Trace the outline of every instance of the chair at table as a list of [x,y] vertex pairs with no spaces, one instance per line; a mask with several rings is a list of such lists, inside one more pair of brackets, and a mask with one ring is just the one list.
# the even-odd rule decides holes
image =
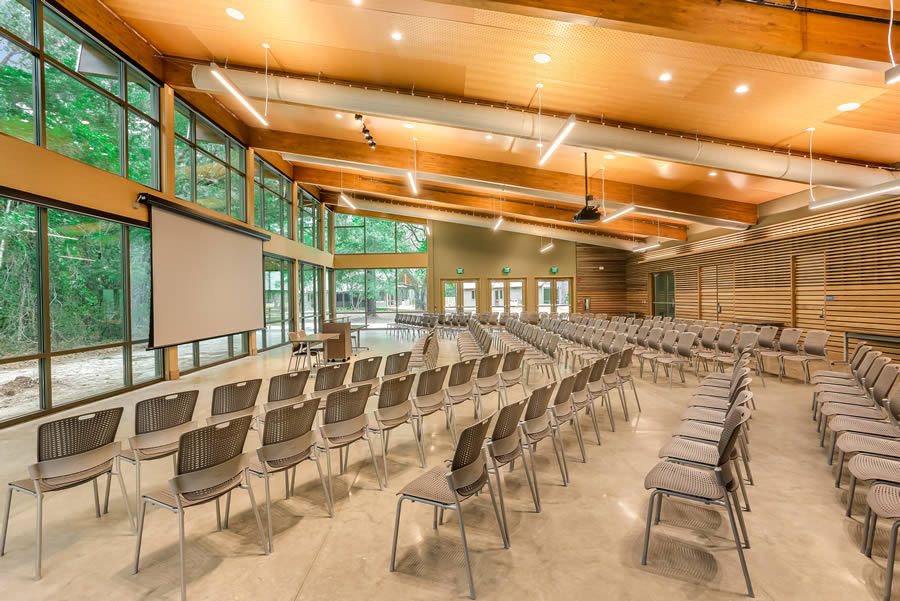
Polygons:
[[240,487],[247,492],[265,555],[269,553],[268,547],[248,476],[247,458],[243,453],[243,447],[252,419],[250,414],[183,433],[179,441],[177,475],[169,481],[169,487],[143,496],[139,515],[133,573],[138,573],[144,523],[147,504],[152,504],[177,514],[178,522],[181,600],[186,598],[184,547],[184,512],[186,508],[200,505],[215,501],[218,515],[218,500],[226,494],[230,502],[230,492]]
[[37,462],[28,467],[29,478],[9,482],[2,534],[0,537],[0,555],[4,554],[13,491],[31,495],[36,502],[35,559],[35,579],[40,580],[42,573],[42,519],[44,496],[48,493],[72,488],[91,482],[93,488],[96,517],[100,519],[101,513],[97,480],[103,475],[107,476],[105,499],[103,513],[107,513],[111,478],[113,472],[117,476],[132,529],[134,522],[122,475],[117,466],[121,443],[114,441],[123,411],[120,407],[69,417],[41,424],[38,429]]
[[292,366],[296,359],[296,369],[299,370],[302,363],[307,363],[307,369],[312,369],[312,366],[308,364],[307,357],[307,347],[311,347],[308,350],[310,359],[315,359],[316,365],[320,365],[319,356],[323,347],[322,343],[312,343],[318,345],[318,348],[313,347],[308,343],[303,340],[306,336],[306,332],[302,331],[296,332],[289,332],[288,337],[292,344],[292,351],[289,360],[288,371],[292,371]]

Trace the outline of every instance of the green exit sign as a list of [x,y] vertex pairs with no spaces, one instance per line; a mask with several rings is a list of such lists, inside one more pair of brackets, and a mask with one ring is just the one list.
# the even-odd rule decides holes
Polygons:
[[464,272],[463,268],[457,268],[456,273],[461,275],[461,274],[465,273]]
[[551,267],[550,269],[550,273],[553,274],[557,274],[558,272],[558,267]]
[[509,267],[504,267],[503,266],[502,271],[504,274],[509,274],[511,270]]

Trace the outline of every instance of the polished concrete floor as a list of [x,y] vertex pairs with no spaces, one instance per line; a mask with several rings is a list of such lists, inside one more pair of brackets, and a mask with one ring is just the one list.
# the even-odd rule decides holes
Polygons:
[[[637,384],[644,412],[625,423],[617,403],[618,431],[610,433],[605,415],[601,423],[602,447],[585,419],[586,464],[579,463],[573,430],[565,428],[571,484],[564,488],[550,447],[539,449],[537,465],[543,511],[536,515],[521,468],[503,474],[512,548],[504,550],[487,496],[463,504],[477,596],[485,600],[678,599],[739,599],[745,591],[736,553],[722,510],[673,501],[664,505],[661,525],[653,530],[648,567],[639,565],[648,496],[642,482],[677,423],[696,380],[689,376],[687,385],[653,384],[647,376]],[[459,534],[453,515],[435,532],[428,506],[404,504],[395,574],[388,571],[397,490],[421,472],[410,430],[402,428],[392,436],[389,458],[390,487],[380,492],[365,442],[352,449],[348,472],[335,480],[336,516],[329,520],[315,467],[307,462],[298,471],[295,497],[285,501],[282,480],[273,480],[275,553],[264,557],[246,495],[240,491],[233,499],[231,528],[218,533],[212,504],[186,510],[187,595],[190,600],[244,600],[463,599],[468,593]],[[883,593],[887,525],[880,524],[873,560],[860,555],[862,489],[853,519],[843,517],[847,486],[835,489],[809,413],[810,389],[796,380],[767,379],[767,386],[753,384],[758,406],[752,425],[752,463],[756,484],[749,489],[752,511],[746,515],[751,545],[746,555],[758,599],[879,599]],[[33,581],[35,507],[31,497],[14,494],[6,554],[0,561],[0,598],[14,600],[177,599],[179,594],[176,515],[157,509],[148,511],[139,574],[131,575],[135,541],[115,482],[108,515],[96,520],[90,485],[48,495],[44,505],[44,579]],[[134,403],[142,398],[192,388],[201,390],[195,419],[208,415],[211,389],[220,383],[281,373],[287,365],[287,350],[282,348],[103,401],[91,407],[126,406],[119,436],[125,446],[132,431]],[[37,421],[0,430],[0,475],[4,482],[25,477],[27,465],[35,461]],[[425,420],[429,467],[453,455],[450,437],[439,414]],[[367,331],[368,354],[386,354],[410,346],[412,342]],[[164,487],[172,473],[170,461],[145,464],[144,487]],[[439,363],[456,361],[455,342],[442,339]],[[134,501],[133,471],[123,465],[129,495]],[[471,420],[470,403],[457,413],[463,425]],[[262,483],[253,482],[257,501],[265,500]],[[251,432],[245,450],[252,450],[258,439]]]

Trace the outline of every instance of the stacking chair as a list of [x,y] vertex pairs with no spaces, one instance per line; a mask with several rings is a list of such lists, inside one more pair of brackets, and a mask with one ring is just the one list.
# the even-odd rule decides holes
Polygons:
[[419,454],[421,467],[425,468],[425,459],[423,443],[419,438],[413,417],[413,405],[410,399],[410,394],[414,380],[414,375],[407,375],[387,380],[380,389],[377,409],[369,415],[368,433],[379,435],[382,452],[382,464],[384,476],[384,486],[388,485],[387,453],[390,431],[404,424],[409,423],[413,432]]
[[[719,505],[726,509],[749,596],[754,597],[752,586],[743,551],[744,546],[749,547],[749,540],[737,496],[738,482],[731,469],[731,457],[742,425],[749,417],[749,411],[734,411],[726,420],[717,445],[717,460],[712,470],[670,461],[661,461],[646,476],[644,486],[651,491],[648,509],[641,564],[646,566],[651,526],[659,523],[663,496],[695,501],[708,505]],[[739,522],[743,536],[743,543],[736,524]]]
[[587,463],[579,421],[573,419],[576,417],[572,397],[576,377],[574,373],[559,381],[550,409],[551,418],[551,425],[558,437],[563,458],[563,463],[566,472],[565,476],[566,482],[570,481],[565,454],[565,448],[561,428],[566,422],[572,422],[582,457],[582,462]]
[[673,329],[665,332],[660,343],[659,351],[654,353],[645,354],[641,356],[641,360],[649,360],[653,375],[653,382],[656,383],[657,377],[659,359],[665,357],[672,357],[676,354],[677,341],[681,334],[676,330]]
[[390,568],[391,573],[395,570],[397,543],[402,503],[406,500],[428,504],[434,508],[433,528],[438,528],[438,511],[451,510],[457,513],[469,585],[470,598],[475,600],[475,591],[467,545],[463,513],[461,507],[462,502],[473,497],[487,485],[504,548],[508,548],[505,531],[496,501],[488,472],[484,444],[493,413],[482,418],[462,431],[452,460],[447,467],[439,466],[426,472],[405,486],[399,493],[394,529]]
[[344,474],[349,462],[349,446],[360,440],[367,440],[379,488],[383,490],[381,475],[379,471],[373,445],[368,433],[368,422],[365,409],[371,386],[367,384],[362,386],[335,390],[326,396],[323,422],[319,427],[319,435],[316,449],[325,453],[329,496],[333,506],[334,500],[331,455],[333,449],[339,449],[340,474]]
[[[838,402],[847,401],[847,404],[871,407],[874,403],[868,399],[869,392],[882,371],[890,362],[890,358],[883,356],[880,351],[870,351],[860,365],[853,378],[848,380],[835,378],[820,379],[814,388],[812,404],[813,419],[816,419],[817,411],[821,404],[829,402]],[[859,402],[847,397],[862,397],[865,401]]]
[[198,389],[144,400],[137,403],[135,407],[135,436],[129,439],[130,448],[119,453],[119,460],[133,464],[135,469],[136,500],[135,515],[139,514],[142,494],[141,473],[141,462],[172,457],[173,467],[177,471],[177,453],[180,435],[196,428],[197,424],[192,421],[197,399],[199,394]]
[[763,375],[764,371],[762,361],[761,352],[773,352],[776,348],[776,338],[778,330],[778,326],[764,326],[759,330],[759,335],[757,339],[756,346],[752,354],[756,360],[756,370],[758,375],[764,380]]
[[378,373],[382,360],[382,356],[376,356],[357,360],[353,363],[353,367],[350,386],[357,387],[366,384],[370,385],[371,390],[375,390],[379,383]]
[[718,328],[707,326],[702,329],[698,344],[698,348],[694,355],[695,361],[695,370],[699,377],[699,363],[702,358],[701,353],[705,353],[707,357],[711,358],[715,356],[716,348],[716,342],[718,334]]
[[865,357],[868,352],[873,348],[863,343],[859,343],[855,348],[849,360],[845,361],[833,361],[832,364],[846,364],[850,370],[849,373],[845,371],[838,371],[824,370],[816,372],[811,378],[811,383],[816,384],[823,378],[831,378],[852,379],[859,364]]
[[[593,365],[586,365],[576,373],[576,375],[571,395],[574,413],[573,418],[575,422],[579,422],[580,412],[583,410],[589,413],[593,424],[598,445],[602,444],[600,439],[599,428],[596,416],[596,408],[593,401],[593,397],[590,393],[587,386],[589,378],[593,370]],[[580,432],[580,423],[576,431]]]
[[[169,487],[143,496],[139,517],[133,573],[138,573],[143,528],[147,504],[154,504],[178,515],[181,600],[185,600],[186,594],[184,549],[184,509],[214,501],[219,515],[219,499],[227,494],[230,501],[230,492],[238,487],[247,490],[252,511],[256,521],[259,538],[266,555],[269,551],[256,505],[252,488],[249,483],[247,460],[242,451],[252,418],[249,414],[183,433],[179,441],[177,475],[169,481]],[[225,523],[227,528],[227,509]]]
[[664,331],[661,327],[655,327],[651,329],[646,341],[646,348],[636,348],[632,353],[639,358],[639,374],[642,378],[645,359],[649,359],[650,356],[660,351],[660,346]]
[[525,350],[518,350],[507,352],[504,356],[503,362],[499,372],[501,389],[504,399],[504,404],[509,404],[509,389],[517,385],[521,387],[523,392],[523,396],[527,397],[528,395],[523,379],[522,363]]
[[134,529],[134,521],[118,461],[121,443],[114,441],[123,410],[119,407],[52,421],[40,425],[38,429],[37,462],[28,467],[29,478],[9,482],[2,534],[0,538],[0,556],[4,553],[13,492],[21,492],[34,497],[36,504],[35,557],[35,580],[40,580],[42,573],[42,512],[45,493],[73,488],[90,482],[93,487],[96,517],[101,518],[98,485],[98,478],[107,475],[105,499],[103,513],[107,513],[111,478],[114,472],[117,477],[131,525]]
[[292,402],[296,402],[304,398],[303,392],[308,381],[310,373],[308,369],[274,376],[270,379],[265,410],[269,411],[277,406],[277,403]]
[[619,356],[615,371],[616,379],[616,386],[620,393],[626,418],[628,420],[628,412],[624,385],[628,383],[630,384],[639,414],[642,411],[632,372],[633,354],[635,348],[629,346],[621,350],[618,354]]
[[393,354],[387,356],[384,362],[384,368],[382,376],[374,383],[371,394],[377,396],[382,383],[393,377],[398,377],[409,373],[408,369],[409,363],[412,354],[409,350]]
[[875,533],[876,522],[879,517],[893,522],[890,531],[885,579],[885,591],[883,599],[889,601],[891,597],[892,584],[898,534],[900,527],[900,487],[892,484],[879,483],[872,486],[867,495],[866,518],[864,524],[863,550],[867,556],[871,556]]
[[699,362],[703,361],[705,367],[709,371],[709,361],[715,362],[718,357],[734,354],[734,344],[737,337],[737,331],[733,329],[724,329],[719,334],[713,351],[708,351],[702,350],[697,353],[697,366],[699,369]]
[[779,381],[783,380],[783,368],[782,357],[788,355],[796,354],[800,352],[800,339],[802,336],[802,329],[796,328],[784,328],[776,345],[776,350],[760,352],[763,363],[766,357],[776,359],[778,367]]
[[[299,370],[302,363],[307,363],[307,351],[310,359],[315,359],[317,365],[319,364],[319,360],[321,349],[321,343],[318,343],[319,348],[314,348],[307,343],[301,340],[307,336],[304,331],[297,332],[288,332],[289,339],[292,344],[292,351],[289,360],[288,372],[293,370],[295,360],[296,362],[295,369]],[[312,366],[307,364],[307,369],[312,369]],[[306,346],[310,346],[309,350]]]
[[523,457],[523,466],[536,511],[538,510],[538,503],[535,491],[531,469],[524,459],[520,427],[520,419],[527,404],[528,399],[523,399],[506,406],[498,411],[497,416],[492,433],[486,444],[490,460],[488,470],[496,479],[505,539],[509,546],[509,530],[507,522],[502,486],[501,468],[507,465],[512,466],[516,459]]
[[500,376],[498,372],[503,355],[500,352],[495,354],[487,355],[481,358],[474,380],[474,396],[478,414],[482,409],[483,397],[491,393],[496,393],[497,397],[498,410],[500,408],[502,399],[501,389],[502,385]]
[[604,377],[606,373],[608,363],[613,362],[610,372],[614,373],[619,356],[617,353],[613,355],[603,356],[597,359],[590,365],[591,369],[586,388],[588,393],[592,399],[601,398],[601,406],[606,406],[610,423],[611,431],[615,432],[615,425],[609,395],[609,388]]
[[554,334],[554,335],[545,336],[536,353],[525,353],[525,361],[527,366],[526,379],[526,385],[532,368],[535,367],[543,368],[547,373],[548,377],[558,376],[558,371],[556,363],[557,351],[557,347],[560,337]]
[[[419,447],[424,451],[424,417],[445,409],[444,386],[450,367],[445,365],[419,372],[412,399],[413,407],[413,421],[416,427]],[[445,412],[445,421],[449,429],[449,412]]]
[[548,406],[557,383],[554,382],[534,390],[528,400],[528,404],[521,422],[522,440],[522,446],[528,450],[532,474],[534,478],[534,491],[537,511],[540,512],[540,498],[534,462],[534,453],[539,442],[549,437],[551,441],[560,471],[563,486],[567,486],[568,482],[566,460],[557,445],[558,432],[552,427],[551,416]]
[[888,439],[900,439],[900,429],[897,425],[897,421],[900,417],[900,396],[890,400],[885,404],[890,416],[879,419],[863,418],[852,416],[839,415],[832,418],[828,425],[831,431],[830,443],[827,451],[828,465],[832,465],[836,440],[847,433],[855,433],[863,435]]
[[478,404],[474,401],[475,389],[473,377],[475,364],[474,358],[465,361],[461,361],[451,366],[449,379],[447,387],[444,391],[444,401],[451,433],[455,445],[457,437],[454,406],[468,400],[473,400],[475,418],[480,414]]
[[[316,462],[329,516],[334,517],[333,506],[315,447],[312,428],[318,408],[318,401],[314,399],[301,400],[266,411],[262,437],[262,446],[257,449],[257,459],[249,464],[248,473],[265,480],[267,529],[269,552],[274,551],[274,543],[271,514],[270,478],[281,471],[284,475],[286,499],[290,498],[293,490],[297,466],[304,461],[310,460]],[[289,484],[289,471],[292,475]]]
[[308,398],[319,400],[319,409],[324,410],[327,397],[331,393],[345,387],[346,377],[350,364],[345,362],[325,366],[319,369],[316,374],[313,391],[309,393]]
[[213,389],[212,399],[211,414],[207,419],[207,425],[225,422],[244,416],[252,416],[255,411],[256,402],[262,381],[261,379],[253,379],[219,386]]
[[824,361],[831,369],[831,363],[827,355],[827,342],[830,337],[830,332],[823,330],[814,330],[807,333],[803,346],[803,352],[798,354],[784,355],[780,356],[781,368],[781,375],[784,376],[785,366],[786,362],[800,362],[803,369],[805,382],[809,384],[810,378],[810,373],[809,362],[814,360],[819,361]]
[[[679,335],[675,348],[675,352],[671,355],[662,355],[657,357],[654,362],[654,382],[656,381],[658,366],[663,365],[665,371],[669,381],[669,388],[672,388],[673,373],[677,365],[682,383],[685,383],[684,372],[684,366],[693,364],[693,349],[696,338],[696,334],[691,332],[683,332]],[[699,382],[699,373],[697,376]]]

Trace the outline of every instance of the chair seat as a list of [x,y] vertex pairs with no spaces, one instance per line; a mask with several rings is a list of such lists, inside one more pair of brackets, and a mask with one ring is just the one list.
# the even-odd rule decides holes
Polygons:
[[691,440],[683,438],[673,438],[670,442],[660,449],[658,456],[661,458],[669,458],[711,465],[715,465],[718,459],[718,450],[716,445]]
[[680,419],[683,421],[689,420],[693,421],[706,422],[723,423],[726,415],[726,410],[720,410],[712,408],[702,407],[690,407],[680,415]]
[[717,500],[723,498],[723,493],[714,472],[677,463],[663,461],[655,465],[645,478],[644,485],[646,489],[659,489],[712,500]]
[[699,386],[692,396],[693,398],[702,397],[727,398],[730,394],[730,387],[708,386]]
[[865,396],[857,396],[832,393],[825,393],[817,396],[817,402],[821,405],[831,403],[869,407],[874,406],[875,402],[871,399]]
[[[395,418],[383,420],[379,422],[374,413],[368,413],[368,427],[373,430],[389,430],[405,423],[409,422],[410,418],[409,416],[403,416]],[[413,413],[411,408],[410,416]]]
[[727,410],[730,406],[729,400],[726,398],[719,398],[704,396],[691,399],[690,406],[691,407]]
[[[47,478],[40,481],[41,492],[56,491],[74,487],[87,482],[112,470],[112,461],[110,460],[92,468],[64,476],[53,478]],[[36,493],[34,482],[32,479],[23,479],[8,483],[12,486],[32,493]]]
[[900,518],[900,488],[887,484],[876,484],[870,488],[867,494],[867,503],[874,513],[882,518],[891,519],[896,519]]
[[[181,506],[186,507],[197,505],[210,501],[240,486],[243,474],[238,474],[233,478],[215,487],[183,495]],[[170,489],[159,489],[151,493],[143,495],[143,498],[151,500],[156,503],[168,507],[173,510],[177,510],[178,504],[176,498]]]
[[900,484],[900,460],[894,460],[876,456],[863,454],[857,454],[849,461],[848,466],[849,471],[859,480],[874,480],[893,483]]
[[446,477],[449,468],[438,466],[427,471],[409,483],[400,490],[398,494],[404,495],[424,500],[445,504],[455,504],[454,496]]
[[709,424],[705,424],[697,422],[685,421],[678,426],[673,434],[674,437],[683,437],[709,441],[710,442],[718,442],[724,427]]
[[171,444],[148,448],[139,449],[136,451],[132,449],[123,449],[119,454],[119,456],[131,462],[135,462],[135,456],[142,461],[162,458],[170,455],[178,451],[178,441]]
[[885,417],[883,413],[879,408],[873,407],[866,407],[854,405],[845,405],[841,403],[826,403],[821,410],[822,415],[829,416],[842,415],[877,420],[881,420]]
[[834,371],[829,370],[825,371],[820,371],[815,374],[811,380],[813,384],[819,383],[819,380],[832,378],[837,379],[854,381],[853,375],[851,373],[843,371]]
[[851,432],[840,437],[836,443],[836,447],[845,454],[858,453],[868,453],[880,455],[900,457],[900,440],[895,440],[864,435]]
[[900,438],[900,429],[897,429],[891,422],[868,420],[846,416],[837,416],[830,421],[829,426],[832,432],[855,432],[883,436],[896,438]]
[[[312,452],[312,445],[310,448],[299,454],[284,458],[267,462],[268,473],[278,472],[291,468],[311,456]],[[265,472],[262,466],[258,461],[252,461],[249,466],[249,471],[255,475],[261,475]]]
[[525,436],[530,443],[536,443],[551,435],[552,433],[552,429],[548,422],[547,427],[541,430],[533,432],[525,431]]
[[814,387],[814,393],[817,395],[828,393],[851,395],[861,395],[865,396],[866,392],[863,388],[858,385],[824,383],[820,383]]

